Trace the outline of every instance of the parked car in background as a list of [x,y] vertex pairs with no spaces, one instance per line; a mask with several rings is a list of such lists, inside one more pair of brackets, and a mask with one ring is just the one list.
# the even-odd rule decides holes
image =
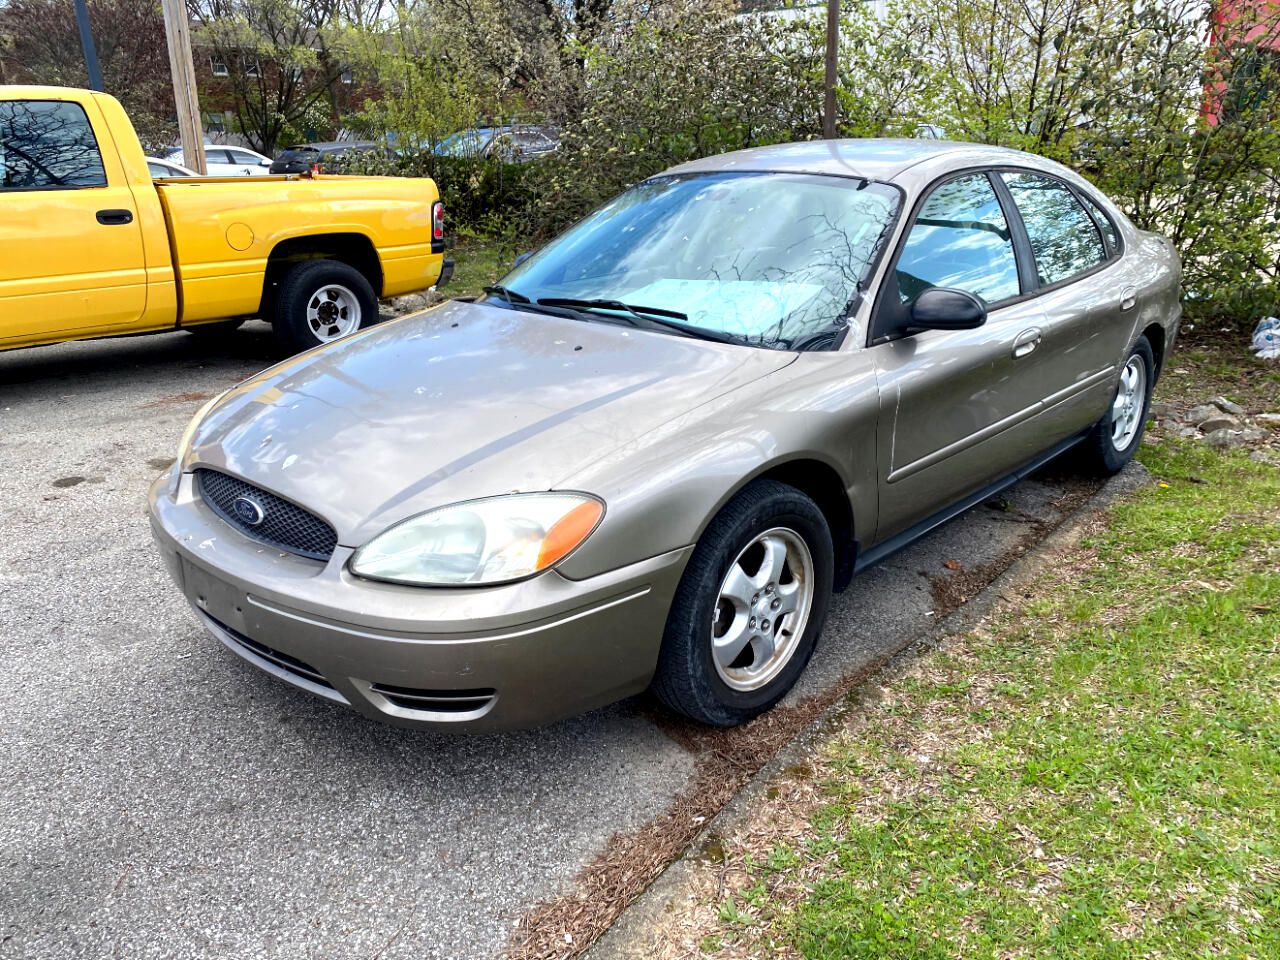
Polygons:
[[440,156],[500,159],[509,162],[523,163],[548,155],[559,149],[559,136],[555,129],[545,125],[509,125],[494,127],[481,127],[455,133],[439,143],[433,152]]
[[425,289],[439,282],[445,270],[443,208],[431,179],[364,178],[316,179],[175,178],[155,182],[134,130],[118,101],[104,94],[54,87],[0,86],[0,350],[73,339],[186,329],[205,333],[233,328],[245,317],[258,316],[271,322],[281,345],[291,353],[345,336],[377,320],[377,298]]
[[[271,164],[270,159],[248,148],[235,146],[213,145],[206,145],[204,149],[208,176],[251,176],[266,175]],[[166,155],[166,159],[180,165],[187,165],[182,150],[179,148]]]
[[196,172],[169,160],[151,157],[145,157],[146,163],[151,176],[156,179],[200,176]]
[[353,142],[324,142],[286,147],[269,166],[271,174],[332,173],[341,173],[346,162],[356,155],[363,153],[376,152],[381,149],[377,143],[365,141]]
[[1073,447],[1092,471],[1115,473],[1140,446],[1152,388],[1178,332],[1180,263],[1170,242],[1135,227],[1113,202],[1061,164],[1000,147],[902,139],[783,144],[694,161],[639,183],[520,264],[478,302],[454,301],[306,355],[230,388],[191,422],[172,470],[152,486],[151,519],[166,564],[209,632],[246,660],[296,686],[395,725],[485,730],[534,725],[651,689],[672,708],[711,725],[739,724],[774,705],[795,684],[819,639],[831,595],[861,571]]

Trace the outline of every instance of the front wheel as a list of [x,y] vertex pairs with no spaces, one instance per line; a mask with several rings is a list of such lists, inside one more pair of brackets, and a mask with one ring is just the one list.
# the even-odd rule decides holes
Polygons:
[[285,351],[295,353],[331,342],[351,334],[377,318],[376,298],[370,284],[360,272],[347,264],[332,260],[312,260],[294,265],[280,282],[271,319],[277,340]]
[[1133,347],[1122,368],[1120,377],[1111,405],[1081,445],[1083,464],[1091,472],[1104,476],[1114,475],[1130,462],[1141,443],[1150,407],[1155,368],[1153,351],[1147,339],[1141,336]]
[[834,562],[831,532],[819,507],[800,490],[772,480],[754,481],[729,502],[712,521],[695,548],[671,605],[652,690],[666,705],[690,718],[720,727],[741,724],[773,706],[791,689],[809,661],[824,623],[831,595]]

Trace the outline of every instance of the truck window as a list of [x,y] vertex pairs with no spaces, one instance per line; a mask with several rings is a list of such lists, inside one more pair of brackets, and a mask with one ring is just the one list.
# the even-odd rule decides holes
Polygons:
[[0,101],[0,190],[33,190],[67,188],[101,187],[107,185],[101,154],[89,121],[82,107],[77,104],[57,101]]

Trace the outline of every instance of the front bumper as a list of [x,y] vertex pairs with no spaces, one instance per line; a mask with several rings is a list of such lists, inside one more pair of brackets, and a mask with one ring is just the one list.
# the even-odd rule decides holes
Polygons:
[[578,582],[552,571],[523,582],[490,588],[427,589],[372,582],[352,576],[345,568],[352,549],[340,545],[327,563],[304,560],[249,539],[217,517],[194,495],[190,474],[183,474],[175,490],[168,474],[157,481],[150,493],[150,522],[166,566],[207,629],[241,657],[288,683],[394,725],[485,732],[536,726],[644,691],[651,680],[670,603],[692,548],[687,547]]

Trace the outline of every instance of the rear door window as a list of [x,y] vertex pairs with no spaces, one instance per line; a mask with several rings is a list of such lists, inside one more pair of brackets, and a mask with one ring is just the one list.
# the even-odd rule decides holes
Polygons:
[[1107,253],[1102,237],[1093,219],[1063,182],[1039,174],[1006,172],[1001,174],[1018,208],[1028,233],[1040,286],[1049,286],[1063,282],[1090,270],[1106,261]]
[[929,287],[945,287],[967,291],[992,304],[1017,296],[1021,293],[1012,235],[995,191],[986,175],[980,173],[954,178],[936,187],[922,205],[898,259],[896,271],[901,302],[908,305]]
[[15,190],[104,187],[107,183],[100,150],[84,109],[78,104],[56,101],[0,101],[0,189]]

